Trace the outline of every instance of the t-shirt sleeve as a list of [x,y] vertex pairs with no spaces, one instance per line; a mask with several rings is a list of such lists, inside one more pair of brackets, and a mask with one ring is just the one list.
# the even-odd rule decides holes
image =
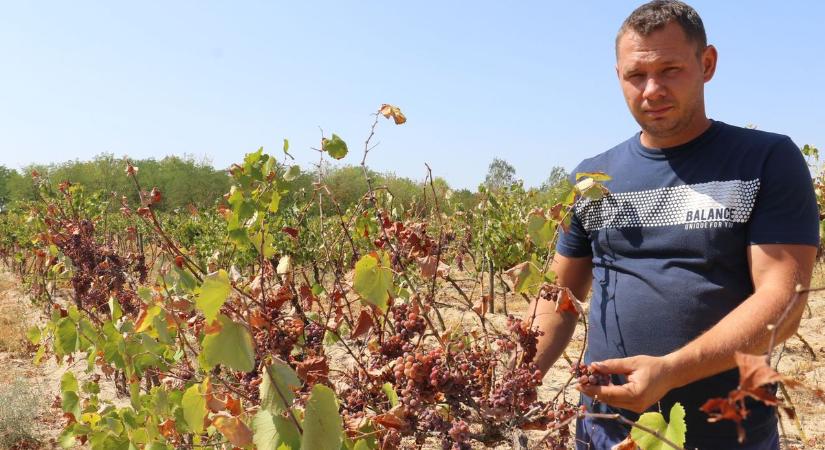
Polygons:
[[784,138],[773,146],[765,162],[760,179],[759,191],[748,226],[748,240],[750,244],[806,244],[815,246],[819,245],[819,213],[810,172],[804,158],[796,145],[788,138]]
[[584,257],[592,255],[592,249],[590,240],[587,233],[578,218],[574,213],[567,233],[560,229],[560,235],[556,247],[557,253],[569,257]]

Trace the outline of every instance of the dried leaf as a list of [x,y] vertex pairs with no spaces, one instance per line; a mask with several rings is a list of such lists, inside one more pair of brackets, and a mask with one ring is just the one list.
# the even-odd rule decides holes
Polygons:
[[172,419],[167,419],[161,423],[157,426],[159,431],[164,437],[171,438],[177,435],[177,432],[175,428],[175,421]]
[[705,402],[700,409],[709,415],[708,422],[717,422],[721,420],[730,420],[736,423],[739,444],[745,441],[745,431],[741,423],[747,416],[748,412],[744,406],[744,402],[739,402],[735,401],[730,398],[712,398]]
[[630,435],[628,435],[627,438],[611,447],[611,450],[636,450],[637,446]]
[[313,384],[319,381],[325,381],[328,377],[329,371],[329,367],[325,356],[316,356],[307,358],[303,361],[298,363],[296,367],[296,371],[299,378],[310,384]]
[[366,333],[373,327],[374,323],[372,317],[369,312],[366,308],[362,309],[357,322],[354,330],[351,335],[351,338],[354,339]]
[[219,415],[213,418],[213,425],[234,445],[240,447],[244,447],[253,443],[253,433],[239,418]]
[[406,407],[402,404],[400,404],[395,407],[391,408],[387,413],[378,415],[373,417],[373,422],[374,422],[385,427],[402,431],[409,429],[410,425],[406,418],[407,414]]
[[490,296],[485,294],[473,307],[473,309],[479,316],[483,317],[486,315],[489,302]]
[[402,124],[406,122],[406,118],[399,108],[395,106],[388,104],[382,104],[378,112],[383,115],[386,119],[392,117],[396,125]]
[[421,270],[422,276],[425,278],[431,278],[436,275],[442,277],[446,277],[449,273],[450,267],[442,261],[438,261],[438,259],[435,255],[426,256],[417,258],[417,261]]
[[583,308],[580,302],[567,287],[561,287],[557,295],[556,304],[556,312],[560,313],[565,312],[571,313],[575,316],[578,316],[583,313]]
[[227,393],[225,402],[226,406],[226,410],[230,412],[234,416],[239,416],[243,411],[240,399],[233,397]]

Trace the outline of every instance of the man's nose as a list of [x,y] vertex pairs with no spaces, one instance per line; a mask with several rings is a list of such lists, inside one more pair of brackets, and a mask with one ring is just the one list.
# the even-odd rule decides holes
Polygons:
[[657,78],[653,77],[649,77],[645,84],[643,93],[643,97],[647,99],[652,99],[662,97],[666,94],[666,87]]

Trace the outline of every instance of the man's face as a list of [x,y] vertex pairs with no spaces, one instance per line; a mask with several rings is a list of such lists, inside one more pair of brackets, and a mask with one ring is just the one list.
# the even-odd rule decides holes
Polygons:
[[697,54],[697,44],[687,39],[685,33],[677,23],[672,22],[647,36],[641,36],[630,29],[620,37],[617,48],[617,72],[625,99],[632,114],[643,130],[642,138],[645,145],[656,147],[668,147],[684,143],[699,135],[707,126],[704,105],[704,83],[710,80],[715,69],[717,51],[710,45],[701,54]]

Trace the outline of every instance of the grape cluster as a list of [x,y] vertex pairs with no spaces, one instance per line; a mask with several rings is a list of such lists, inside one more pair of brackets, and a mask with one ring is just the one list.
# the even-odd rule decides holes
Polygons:
[[322,345],[325,332],[325,328],[319,323],[314,321],[310,321],[304,328],[305,338],[305,346],[309,348],[317,349]]
[[549,449],[554,450],[565,450],[570,448],[571,433],[568,424],[577,416],[584,413],[584,406],[576,406],[565,401],[559,403],[553,404],[551,408],[547,410],[545,417],[548,429],[554,429],[558,432],[544,441]]
[[259,330],[255,335],[256,347],[267,349],[287,361],[295,345],[304,332],[304,322],[300,319],[296,317],[284,321],[280,324],[274,324],[268,329]]
[[409,305],[405,303],[400,303],[392,306],[392,311],[394,323],[394,331],[404,339],[408,339],[417,334],[423,333],[426,327],[425,321],[418,313],[417,308],[410,309]]
[[532,363],[536,354],[538,337],[545,334],[536,328],[532,329],[521,319],[509,315],[506,322],[507,328],[511,335],[511,338],[504,337],[500,338],[497,342],[500,348],[505,351],[514,351],[517,343],[523,353],[521,360],[521,365],[527,365]]
[[471,450],[471,446],[468,442],[470,438],[470,430],[468,424],[464,421],[459,419],[454,421],[448,432],[450,439],[453,441],[451,447],[449,441],[444,441],[443,446],[444,449],[455,450]]
[[518,367],[503,375],[501,380],[495,386],[486,402],[498,417],[502,417],[516,413],[527,411],[537,399],[537,387],[542,384],[542,373],[532,364],[527,367]]
[[449,431],[451,427],[450,423],[444,419],[445,418],[433,408],[426,408],[417,414],[417,419],[418,429],[425,432],[432,432],[446,435]]
[[417,307],[413,306],[411,309],[407,303],[398,303],[391,306],[391,312],[393,320],[393,330],[395,334],[386,338],[381,343],[381,348],[380,353],[385,358],[384,363],[395,358],[414,351],[415,345],[410,341],[417,335],[423,334],[426,328],[426,322],[420,315]]
[[610,385],[610,376],[599,372],[583,363],[575,363],[570,369],[570,373],[574,376],[579,384],[583,386],[589,385],[600,386]]

